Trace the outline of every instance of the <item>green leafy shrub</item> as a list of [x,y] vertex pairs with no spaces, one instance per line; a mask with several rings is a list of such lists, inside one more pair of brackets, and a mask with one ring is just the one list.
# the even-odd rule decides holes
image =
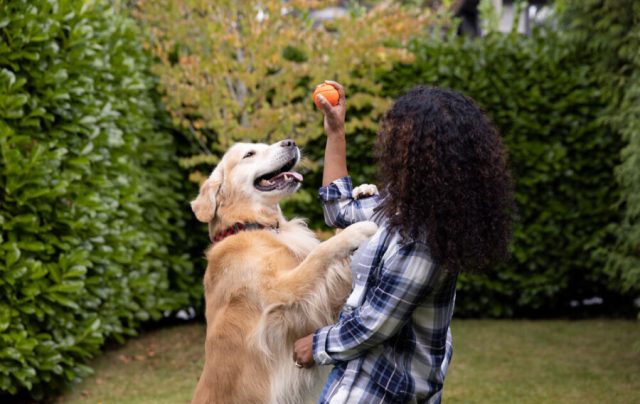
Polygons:
[[640,51],[640,2],[633,0],[559,0],[558,8],[562,11],[560,21],[570,40],[582,49],[589,58],[595,73],[599,78],[599,87],[608,99],[607,107],[600,112],[598,119],[612,126],[625,143],[620,155],[621,160],[616,170],[616,177],[621,188],[620,198],[617,204],[623,213],[622,220],[609,226],[612,237],[616,240],[614,248],[601,248],[601,254],[607,258],[606,272],[611,276],[611,282],[625,292],[640,293]]
[[181,174],[176,170],[174,139],[162,129],[152,93],[154,83],[146,71],[149,63],[139,40],[140,33],[131,20],[118,14],[107,2],[40,0],[9,0],[0,4],[0,229],[0,394],[11,394],[28,389],[34,397],[90,372],[84,361],[99,351],[106,338],[121,339],[132,334],[143,321],[161,318],[164,312],[186,306],[198,292],[198,280],[185,252],[184,218],[188,210],[181,187]]

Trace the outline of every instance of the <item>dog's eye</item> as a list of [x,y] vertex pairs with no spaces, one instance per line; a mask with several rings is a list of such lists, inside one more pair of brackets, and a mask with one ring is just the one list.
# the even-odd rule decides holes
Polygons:
[[243,157],[244,158],[242,159],[247,158],[251,157],[255,155],[255,151],[250,151],[246,153]]

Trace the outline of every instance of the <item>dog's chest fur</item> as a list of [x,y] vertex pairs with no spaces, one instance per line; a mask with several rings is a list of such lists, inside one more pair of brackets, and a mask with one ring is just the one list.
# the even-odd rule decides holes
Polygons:
[[[239,233],[224,240],[210,248],[206,255],[209,264],[205,276],[205,285],[212,293],[218,283],[223,282],[226,290],[234,290],[236,285],[242,287],[263,286],[255,283],[261,281],[262,277],[271,275],[270,271],[283,268],[292,269],[304,259],[319,243],[314,233],[308,229],[303,220],[299,219],[288,221],[282,221],[278,230],[252,230]],[[274,260],[278,260],[277,265],[268,265]],[[210,298],[208,292],[205,297]]]

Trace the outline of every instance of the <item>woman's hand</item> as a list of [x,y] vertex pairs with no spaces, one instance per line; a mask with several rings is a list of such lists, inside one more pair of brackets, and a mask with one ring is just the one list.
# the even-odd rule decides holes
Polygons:
[[323,82],[332,86],[338,91],[339,95],[338,103],[334,106],[323,96],[321,94],[317,96],[318,103],[319,103],[324,114],[324,127],[326,134],[330,137],[336,135],[344,135],[344,126],[346,110],[346,99],[344,89],[340,84],[334,81],[327,81]]
[[324,114],[324,128],[327,135],[327,142],[325,148],[324,164],[322,185],[327,186],[333,181],[337,179],[348,175],[346,160],[346,150],[345,127],[346,101],[344,89],[339,83],[332,81],[325,81],[325,83],[334,87],[339,92],[339,99],[337,105],[333,106],[321,95],[316,96],[318,101]]
[[293,358],[296,365],[300,364],[303,368],[308,368],[312,367],[315,363],[313,356],[313,333],[306,336],[297,340],[294,344],[294,351]]

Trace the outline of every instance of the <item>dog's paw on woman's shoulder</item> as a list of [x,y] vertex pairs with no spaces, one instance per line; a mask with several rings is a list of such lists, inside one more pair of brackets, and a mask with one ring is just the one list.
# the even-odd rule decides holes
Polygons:
[[356,200],[365,198],[373,196],[378,194],[378,190],[376,186],[372,184],[363,184],[356,187],[352,190],[352,198]]
[[353,224],[344,229],[344,231],[340,233],[341,236],[346,238],[353,248],[357,248],[360,244],[368,239],[373,236],[376,232],[378,228],[377,224],[373,222],[369,221],[361,221]]

